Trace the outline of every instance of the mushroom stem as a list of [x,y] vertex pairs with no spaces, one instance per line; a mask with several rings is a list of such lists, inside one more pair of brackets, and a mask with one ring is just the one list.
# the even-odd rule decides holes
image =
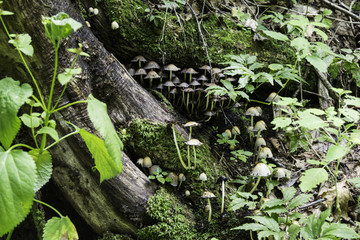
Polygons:
[[254,186],[249,193],[252,194],[256,189],[260,182],[261,178],[262,177],[258,177],[258,178]]
[[192,169],[196,169],[197,162],[196,157],[196,153],[195,146],[193,146],[194,158],[194,168]]
[[182,165],[185,169],[189,169],[188,168],[185,163],[184,163],[182,158],[181,156],[180,149],[179,149],[176,137],[175,129],[175,125],[173,122],[172,127],[174,140],[178,155]]
[[221,215],[224,211],[224,207],[225,195],[225,182],[223,179],[222,184],[222,200],[221,211]]
[[209,212],[208,222],[212,221],[211,220],[212,210],[210,199],[211,198],[208,198]]

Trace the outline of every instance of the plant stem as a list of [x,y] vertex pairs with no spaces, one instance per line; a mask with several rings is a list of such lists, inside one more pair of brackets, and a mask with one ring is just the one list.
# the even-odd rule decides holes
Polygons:
[[261,178],[262,177],[258,177],[258,178],[254,186],[249,193],[252,194],[256,189],[260,182]]
[[224,207],[225,193],[225,183],[226,182],[222,181],[222,200],[221,211],[221,215],[224,211]]
[[195,146],[193,146],[194,158],[194,169],[196,169],[197,161],[196,157],[196,153]]
[[211,220],[212,210],[210,199],[209,197],[208,199],[209,211],[208,222],[210,223]]
[[16,148],[21,147],[25,147],[31,150],[32,150],[36,149],[28,145],[24,144],[16,144],[12,146],[8,149],[6,150],[9,151],[10,151]]
[[6,240],[10,240],[13,232],[15,230],[13,229],[10,231],[9,232],[7,236]]
[[64,217],[59,211],[50,205],[46,203],[41,201],[34,198],[33,201],[37,202],[45,206],[46,206],[56,212],[61,218]]
[[175,128],[175,124],[172,124],[173,135],[174,141],[177,151],[179,158],[181,162],[181,163],[185,169],[189,169],[188,168],[185,163],[184,163],[182,158],[181,155],[180,150],[178,146],[176,137]]
[[73,102],[58,108],[51,111],[50,113],[54,113],[58,111],[62,110],[73,105],[83,103],[87,103],[87,100],[82,100],[74,102]]
[[59,139],[55,142],[54,142],[45,148],[44,147],[44,151],[49,149],[50,148],[54,146],[63,140],[66,139],[66,138],[79,133],[79,131],[74,131],[76,132],[72,132],[66,135]]

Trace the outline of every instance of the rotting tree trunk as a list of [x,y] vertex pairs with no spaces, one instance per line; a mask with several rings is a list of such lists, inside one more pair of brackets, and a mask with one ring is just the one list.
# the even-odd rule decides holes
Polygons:
[[[75,79],[69,85],[61,105],[71,101],[84,100],[91,93],[100,100],[108,104],[108,112],[115,126],[122,125],[135,118],[146,118],[161,122],[169,121],[173,118],[155,99],[132,79],[120,63],[111,54],[107,52],[85,24],[75,6],[69,0],[53,1],[37,1],[33,0],[19,1],[5,1],[3,8],[16,14],[5,19],[11,33],[17,32],[30,34],[35,51],[34,57],[28,60],[44,94],[48,92],[53,66],[53,53],[51,44],[46,37],[41,22],[41,15],[49,16],[61,11],[68,13],[71,17],[83,23],[83,27],[61,44],[61,50],[59,62],[60,73],[64,67],[68,67],[74,56],[65,51],[66,48],[75,47],[81,42],[85,47],[85,51],[90,54],[91,58],[80,58],[76,64],[84,70],[80,77]],[[145,206],[148,198],[154,194],[156,185],[150,182],[147,178],[123,152],[123,172],[116,177],[99,185],[99,176],[91,170],[93,161],[84,143],[77,136],[61,142],[58,146],[51,149],[54,165],[54,169],[52,178],[62,193],[85,221],[99,234],[109,231],[135,235],[140,222],[146,220]],[[15,50],[8,44],[4,30],[0,30],[1,77],[10,76],[17,80],[30,79],[24,68],[23,68]],[[70,127],[65,121],[71,122],[79,127],[83,127],[94,132],[91,124],[87,117],[85,105],[78,105],[56,114],[57,129],[61,136],[69,132]]]

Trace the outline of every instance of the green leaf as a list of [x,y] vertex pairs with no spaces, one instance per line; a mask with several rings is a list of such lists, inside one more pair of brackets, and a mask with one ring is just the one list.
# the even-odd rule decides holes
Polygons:
[[300,179],[301,182],[299,186],[302,192],[310,191],[311,189],[324,182],[328,179],[328,174],[325,169],[321,168],[311,168],[313,169],[306,170],[303,174],[303,175]]
[[45,31],[47,35],[50,39],[52,41],[53,45],[56,45],[58,41],[69,36],[72,32],[73,31],[77,31],[82,25],[82,24],[69,17],[67,13],[60,12],[56,15],[51,17],[42,17],[42,22],[45,28]]
[[28,34],[11,34],[12,39],[8,41],[13,45],[13,46],[25,54],[29,56],[32,56],[34,52],[34,50],[32,46],[30,45],[31,41],[31,36]]
[[15,13],[12,12],[0,9],[0,16],[12,15]]
[[31,156],[22,150],[2,151],[0,146],[0,225],[0,237],[14,228],[21,222],[23,221],[30,211],[35,194],[34,189],[36,178],[36,166]]
[[328,125],[328,123],[327,123],[320,118],[316,116],[309,112],[298,112],[299,116],[301,119],[297,121],[294,122],[294,124],[299,124],[300,127],[302,127],[312,130],[321,128],[329,126]]
[[105,104],[95,98],[91,95],[89,95],[88,100],[88,105],[87,109],[89,117],[97,131],[98,131],[104,139],[105,146],[115,165],[120,173],[122,168],[121,153],[123,148],[123,144],[120,139],[116,132],[114,127],[107,113],[107,109]]
[[240,226],[230,229],[233,230],[246,230],[255,231],[264,230],[268,230],[268,228],[261,224],[255,223],[246,223],[248,224],[244,224]]
[[292,122],[291,118],[285,117],[278,117],[274,119],[271,123],[271,124],[275,125],[273,129],[275,130],[279,128],[283,129],[290,125]]
[[73,75],[80,74],[81,74],[82,70],[81,68],[77,68],[73,69],[66,68],[64,73],[62,73],[58,75],[58,79],[61,85],[64,85],[68,83],[72,79]]
[[33,160],[35,161],[36,167],[37,177],[34,190],[36,192],[41,189],[41,187],[45,185],[50,179],[52,174],[52,158],[49,152],[45,150],[41,154],[39,149],[34,149],[29,152],[30,156],[32,156]]
[[296,225],[297,224],[293,224],[288,228],[289,238],[290,240],[294,240],[297,239],[298,234],[300,231],[300,226]]
[[292,209],[303,205],[309,201],[312,196],[312,194],[301,194],[292,199],[288,206],[289,209]]
[[360,235],[355,232],[354,229],[353,229],[349,227],[345,224],[337,223],[331,223],[329,227],[323,230],[322,237],[330,237],[335,236],[339,238],[346,239],[359,239],[360,237]]
[[306,60],[317,69],[321,72],[326,73],[328,68],[329,64],[324,61],[319,57],[314,55],[309,55],[311,56],[306,56]]
[[279,224],[272,218],[264,216],[249,216],[246,218],[250,218],[262,224],[268,228],[269,229],[275,232],[280,232]]
[[268,215],[275,214],[279,214],[287,212],[287,209],[284,207],[280,206],[276,206],[274,207],[268,208],[261,210],[265,213],[270,214]]
[[286,188],[282,190],[283,196],[283,198],[285,202],[289,202],[295,195],[296,193],[296,189],[293,187],[289,187],[287,188]]
[[0,80],[0,143],[5,147],[3,148],[8,149],[12,143],[16,135],[20,128],[21,123],[19,118],[17,117],[17,113],[20,108],[25,102],[32,94],[32,87],[28,84],[24,84],[20,86],[19,81],[15,81],[11,78],[8,77]]
[[283,200],[279,199],[270,199],[266,201],[261,205],[261,208],[270,208],[276,206],[280,206],[284,204],[285,204]]
[[355,185],[355,187],[359,188],[360,186],[360,177],[355,177],[357,178],[347,179],[347,181]]
[[326,159],[328,162],[333,161],[338,159],[342,159],[346,154],[347,152],[347,148],[345,146],[339,145],[332,145],[328,150],[326,155]]
[[339,109],[339,112],[344,116],[345,116],[346,119],[345,120],[349,122],[358,122],[360,118],[360,113],[357,111],[353,109],[347,108],[343,108]]
[[84,140],[95,161],[95,168],[99,171],[100,175],[100,183],[105,180],[110,179],[117,175],[117,174],[121,173],[122,166],[121,165],[121,161],[119,165],[114,161],[113,160],[109,154],[103,140],[102,140],[95,135],[90,133],[83,129],[82,128],[79,132],[81,136]]
[[325,8],[323,11],[323,15],[326,16],[331,15],[332,14],[332,10],[328,9]]
[[350,134],[350,139],[349,139],[353,145],[354,144],[360,145],[360,132],[358,131],[356,131]]
[[322,228],[324,224],[326,219],[331,213],[331,211],[329,207],[326,211],[321,212],[319,218],[317,218],[315,213],[311,215],[308,217],[307,218],[305,222],[305,226],[301,228],[301,234],[303,235],[304,239],[315,239],[319,237],[322,231]]
[[327,41],[328,39],[328,35],[323,31],[317,28],[314,28],[314,30],[319,36],[323,38],[324,41]]
[[290,39],[287,36],[281,33],[267,30],[262,31],[268,36],[274,39],[282,41],[287,41]]
[[299,52],[303,51],[303,55],[307,55],[310,52],[309,47],[310,49],[310,44],[308,40],[302,37],[299,37],[292,40],[290,45],[296,49],[298,53]]
[[36,133],[39,134],[47,134],[51,136],[56,142],[57,140],[58,142],[59,138],[58,134],[56,130],[50,127],[43,127]]
[[283,65],[281,64],[271,64],[268,66],[270,70],[275,71],[283,69]]
[[61,239],[68,240],[77,240],[79,239],[78,234],[75,227],[69,218],[66,216],[67,217],[62,217],[60,218],[56,217],[52,217],[46,224],[44,228],[43,240],[57,240]]
[[32,113],[32,115],[31,116],[27,114],[23,114],[20,118],[21,120],[24,124],[25,125],[30,128],[36,128],[40,126],[43,122],[44,121],[40,118],[38,113]]

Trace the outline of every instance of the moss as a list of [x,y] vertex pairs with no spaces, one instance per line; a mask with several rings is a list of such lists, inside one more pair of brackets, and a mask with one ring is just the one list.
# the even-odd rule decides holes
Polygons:
[[42,239],[43,231],[44,228],[46,223],[45,217],[45,213],[42,209],[41,210],[37,204],[34,204],[31,210],[31,214],[32,216],[33,222],[35,226],[38,238],[38,239]]
[[194,228],[195,222],[192,215],[187,207],[181,204],[177,198],[170,194],[163,188],[162,188],[156,192],[156,194],[151,197],[148,202],[147,212],[151,218],[158,222],[154,225],[148,226],[143,228],[138,231],[139,238],[148,240],[153,239],[160,240],[164,239],[165,240],[172,239],[176,240],[185,239],[202,239],[196,229]]
[[102,237],[99,237],[98,240],[132,240],[134,239],[128,236],[118,234],[110,233],[112,232],[107,232],[103,234]]

